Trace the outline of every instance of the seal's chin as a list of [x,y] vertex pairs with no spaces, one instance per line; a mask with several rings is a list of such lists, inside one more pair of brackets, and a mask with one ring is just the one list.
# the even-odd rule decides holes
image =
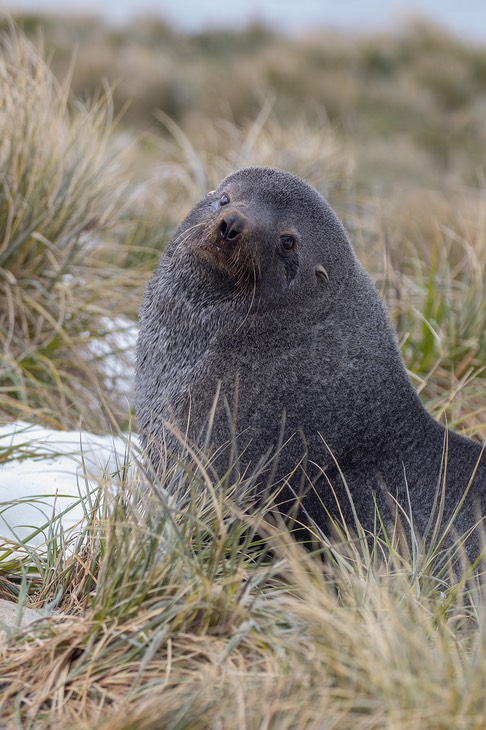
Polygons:
[[225,245],[217,239],[205,238],[194,243],[192,248],[195,254],[201,256],[201,257],[219,267],[227,268],[235,265],[238,258],[231,246]]

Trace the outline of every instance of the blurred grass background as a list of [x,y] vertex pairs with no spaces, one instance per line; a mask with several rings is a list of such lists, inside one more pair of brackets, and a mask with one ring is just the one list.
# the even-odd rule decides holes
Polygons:
[[[432,24],[411,22],[394,35],[309,34],[298,39],[281,36],[262,26],[185,35],[152,18],[115,29],[98,20],[27,16],[15,18],[20,32],[3,20],[0,62],[0,421],[22,418],[57,428],[84,428],[104,433],[131,426],[131,394],[122,375],[106,378],[114,331],[135,326],[142,289],[176,226],[197,199],[234,168],[250,164],[279,166],[301,175],[322,192],[343,219],[359,255],[389,305],[410,374],[428,409],[457,429],[486,440],[485,356],[486,352],[486,211],[485,176],[486,48],[460,41]],[[483,588],[463,569],[457,577],[432,572],[421,556],[406,556],[378,536],[370,549],[359,541],[337,551],[323,540],[326,564],[300,552],[287,533],[271,533],[272,557],[259,545],[249,545],[248,521],[230,500],[240,485],[214,484],[201,464],[194,462],[173,502],[159,488],[154,509],[147,505],[147,474],[109,474],[89,505],[81,536],[71,538],[58,528],[44,557],[0,555],[2,596],[63,609],[46,622],[12,635],[0,657],[0,716],[5,727],[135,729],[254,728],[328,730],[433,730],[485,728],[485,629]],[[130,373],[131,347],[117,354],[123,371]],[[0,448],[0,463],[8,464],[16,453]],[[143,487],[145,509],[140,509],[137,489]],[[174,474],[161,480],[169,488]]]
[[[486,315],[483,282],[485,251],[484,152],[486,148],[486,47],[460,41],[433,24],[410,20],[398,33],[355,36],[321,32],[291,39],[258,24],[235,30],[181,34],[154,17],[115,28],[95,18],[17,16],[17,25],[48,62],[40,72],[33,61],[14,59],[4,74],[4,129],[3,243],[2,254],[4,301],[1,332],[5,358],[0,377],[3,410],[14,416],[19,409],[44,422],[74,425],[81,417],[89,428],[105,430],[107,421],[90,408],[90,392],[107,396],[116,422],[122,425],[127,402],[102,380],[103,356],[93,359],[89,342],[104,340],[107,320],[116,315],[134,323],[144,282],[178,222],[197,199],[234,168],[254,163],[281,167],[302,175],[328,198],[347,227],[358,253],[387,299],[403,345],[403,354],[431,411],[484,438],[486,419],[480,393],[484,376]],[[35,94],[19,89],[12,64],[33,64]],[[43,280],[33,299],[30,288],[37,273]],[[63,383],[62,417],[57,402],[58,383]],[[2,30],[7,40],[11,21],[4,18]],[[40,330],[38,308],[48,313]],[[33,321],[25,317],[27,296]],[[4,40],[5,58],[12,50]],[[58,261],[51,272],[46,262]],[[50,207],[42,220],[46,198]]]

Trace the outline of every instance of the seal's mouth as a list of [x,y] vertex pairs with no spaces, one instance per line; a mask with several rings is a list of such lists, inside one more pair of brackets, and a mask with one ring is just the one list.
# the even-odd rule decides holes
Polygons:
[[223,246],[218,243],[211,240],[206,239],[199,244],[198,248],[204,250],[211,252],[212,250],[216,255],[221,254],[229,258],[231,255],[231,253],[226,246]]
[[196,242],[194,249],[195,251],[200,253],[210,260],[212,256],[216,262],[229,263],[234,260],[238,259],[240,256],[240,252],[233,247],[223,243],[213,236],[209,235]]

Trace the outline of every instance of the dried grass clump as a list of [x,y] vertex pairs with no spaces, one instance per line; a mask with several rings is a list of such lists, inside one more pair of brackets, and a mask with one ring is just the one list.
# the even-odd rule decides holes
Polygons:
[[56,82],[40,54],[18,34],[3,39],[0,57],[0,163],[2,183],[0,193],[0,389],[2,396],[2,412],[35,416],[52,423],[77,424],[81,416],[86,416],[99,398],[102,375],[89,350],[89,343],[100,331],[100,316],[109,315],[121,297],[115,286],[120,273],[106,255],[110,232],[118,222],[123,184],[119,165],[113,157],[111,139],[112,129],[110,99],[106,96],[88,106],[69,105],[69,77],[62,86]]
[[357,540],[333,546],[323,537],[320,546],[324,559],[304,552],[283,526],[275,527],[265,520],[265,508],[248,517],[241,493],[250,485],[215,479],[208,465],[190,458],[183,468],[169,470],[159,483],[132,469],[116,498],[104,496],[79,537],[63,540],[72,552],[60,550],[56,561],[38,562],[36,580],[26,584],[37,604],[53,600],[60,611],[9,635],[0,649],[0,669],[3,691],[0,701],[1,726],[42,729],[64,727],[127,730],[131,728],[336,728],[416,730],[483,727],[485,680],[483,653],[485,637],[482,590],[463,567],[459,580],[447,583],[443,574],[419,570],[386,539]]
[[486,209],[483,191],[452,187],[445,191],[402,190],[399,195],[391,197],[384,211],[375,210],[363,223],[366,228],[363,241],[359,242],[359,252],[366,265],[372,270],[379,286],[384,292],[402,343],[402,353],[418,389],[435,417],[446,420],[450,426],[486,441],[486,407],[484,397],[486,350],[486,304],[484,274],[486,267]]
[[[360,184],[370,189],[374,185],[392,185],[396,179],[395,154],[374,155],[384,139],[395,148],[403,145],[403,176],[440,185],[445,173],[476,185],[485,139],[483,117],[486,52],[480,45],[467,44],[430,23],[408,21],[395,34],[353,35],[320,30],[303,37],[285,37],[257,24],[241,29],[214,29],[195,34],[184,34],[153,18],[114,29],[100,21],[23,15],[17,19],[33,38],[40,26],[50,47],[54,49],[53,68],[62,77],[74,46],[78,45],[78,58],[73,75],[73,90],[84,99],[94,95],[102,78],[114,87],[113,95],[116,112],[125,109],[124,123],[145,130],[158,128],[154,113],[160,108],[186,130],[204,119],[227,118],[242,126],[255,117],[265,98],[274,97],[276,118],[286,130],[303,117],[309,119],[324,112],[349,143],[356,145]],[[410,161],[415,157],[424,161],[417,176]]]
[[253,165],[278,167],[300,175],[319,188],[326,197],[339,199],[339,194],[349,190],[352,164],[337,136],[325,117],[315,117],[313,121],[302,118],[289,129],[284,128],[277,120],[273,111],[274,98],[268,97],[263,103],[256,117],[240,126],[227,119],[199,120],[197,126],[190,125],[186,132],[162,112],[157,112],[157,117],[170,133],[174,142],[169,146],[159,142],[159,148],[166,160],[159,168],[161,180],[167,187],[170,179],[178,185],[182,180],[185,204],[191,206],[230,173],[237,169]]

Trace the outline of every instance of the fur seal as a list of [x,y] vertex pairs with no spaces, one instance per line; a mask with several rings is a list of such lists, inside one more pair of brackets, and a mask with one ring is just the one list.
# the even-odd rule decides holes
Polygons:
[[[453,529],[458,536],[473,528],[486,512],[486,461],[481,444],[444,428],[427,413],[409,381],[386,309],[371,280],[357,258],[342,224],[323,197],[303,180],[282,170],[252,167],[231,174],[197,204],[178,228],[148,285],[141,305],[136,374],[136,409],[142,443],[156,470],[162,450],[177,448],[164,423],[172,423],[199,448],[216,450],[218,467],[228,469],[229,445],[237,443],[240,469],[255,469],[278,451],[271,471],[281,510],[289,511],[297,493],[302,493],[299,518],[326,531],[330,516],[353,526],[355,513],[366,531],[377,528],[375,504],[390,517],[390,505],[401,505],[397,512],[427,543],[438,523],[443,533],[459,506]],[[469,549],[478,550],[482,543],[477,530],[468,540]]]

